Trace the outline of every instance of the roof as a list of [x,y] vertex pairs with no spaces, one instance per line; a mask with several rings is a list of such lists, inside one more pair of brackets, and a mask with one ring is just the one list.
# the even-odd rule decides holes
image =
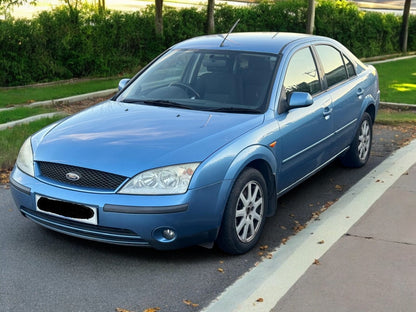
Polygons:
[[172,47],[176,49],[219,49],[249,51],[272,53],[279,53],[284,46],[294,41],[305,38],[312,37],[311,35],[294,33],[272,32],[254,32],[250,33],[231,33],[225,41],[224,41],[226,34],[209,35],[205,36],[197,37],[184,41]]

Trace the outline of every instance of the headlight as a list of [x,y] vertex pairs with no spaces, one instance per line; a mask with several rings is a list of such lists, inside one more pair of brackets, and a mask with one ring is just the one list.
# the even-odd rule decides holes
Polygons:
[[188,164],[177,165],[164,167],[146,171],[139,174],[130,180],[118,193],[125,194],[147,195],[182,194],[186,192],[194,172],[200,163],[190,163]]
[[23,144],[19,152],[16,163],[20,170],[31,176],[34,176],[33,152],[32,149],[31,142],[31,138],[29,137]]

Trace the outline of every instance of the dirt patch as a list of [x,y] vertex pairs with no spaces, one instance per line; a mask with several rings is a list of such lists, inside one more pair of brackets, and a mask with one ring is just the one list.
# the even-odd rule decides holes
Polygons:
[[78,112],[96,104],[104,101],[110,98],[111,98],[111,94],[110,96],[91,99],[70,103],[58,103],[53,106],[62,111],[70,115],[74,114]]
[[9,182],[9,178],[11,171],[11,170],[0,169],[0,185],[5,184],[7,184]]

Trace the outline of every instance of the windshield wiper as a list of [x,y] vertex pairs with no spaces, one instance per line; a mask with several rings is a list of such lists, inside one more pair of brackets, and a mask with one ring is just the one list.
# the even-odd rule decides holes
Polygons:
[[221,108],[215,108],[210,110],[210,111],[219,112],[224,112],[237,113],[254,114],[258,114],[262,113],[260,110],[247,108],[229,107],[223,107]]
[[171,107],[187,109],[192,109],[192,108],[186,105],[178,103],[173,101],[167,100],[150,100],[130,99],[125,99],[121,102],[127,103],[131,103],[151,105],[165,107]]

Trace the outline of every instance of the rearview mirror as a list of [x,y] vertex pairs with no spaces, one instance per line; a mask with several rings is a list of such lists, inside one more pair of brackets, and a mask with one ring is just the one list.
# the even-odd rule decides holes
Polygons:
[[309,93],[305,92],[292,92],[289,99],[289,107],[290,109],[294,108],[307,107],[313,104],[313,99],[311,95]]
[[119,91],[123,89],[130,80],[131,79],[126,78],[125,79],[121,79],[118,85],[118,89]]

